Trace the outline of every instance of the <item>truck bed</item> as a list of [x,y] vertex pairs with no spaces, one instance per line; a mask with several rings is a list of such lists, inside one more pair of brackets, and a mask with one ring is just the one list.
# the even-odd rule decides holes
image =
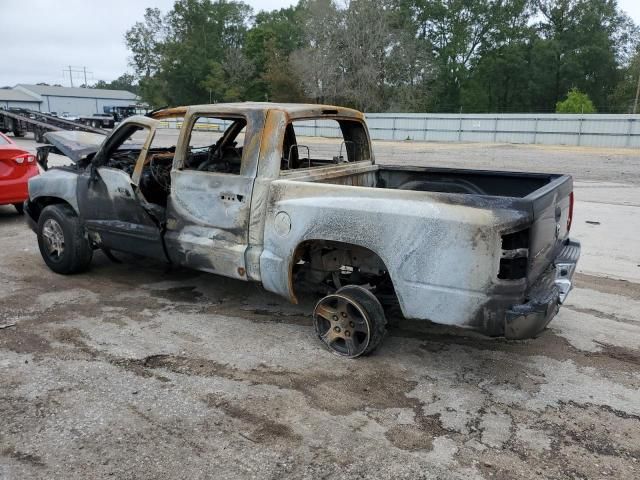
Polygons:
[[538,173],[489,171],[408,166],[348,165],[342,165],[314,171],[304,171],[300,170],[286,174],[287,178],[323,183],[339,184],[375,188],[422,191],[458,194],[470,194],[501,197],[524,198],[563,176],[562,175]]
[[381,188],[417,190],[434,192],[484,195],[505,197],[524,198],[549,183],[560,175],[541,174],[514,172],[504,172],[435,168],[399,167],[381,167],[377,173],[376,187]]
[[[520,172],[510,172],[403,166],[380,166],[363,162],[359,164],[344,164],[313,170],[287,172],[282,178],[300,181],[382,189],[429,192],[429,201],[437,203],[459,204],[491,209],[504,208],[521,211],[529,217],[529,223],[516,232],[504,232],[504,256],[522,255],[526,260],[526,265],[509,267],[508,278],[518,278],[518,271],[525,271],[528,282],[533,282],[547,267],[563,246],[562,242],[568,233],[571,215],[573,182],[571,177],[567,175]],[[516,257],[504,260],[518,265]]]

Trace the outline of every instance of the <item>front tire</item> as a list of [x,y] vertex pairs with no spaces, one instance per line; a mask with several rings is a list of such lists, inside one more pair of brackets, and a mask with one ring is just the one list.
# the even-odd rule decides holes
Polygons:
[[38,243],[41,254],[48,267],[55,272],[61,274],[73,274],[87,270],[91,262],[93,251],[79,219],[74,211],[69,205],[61,204],[56,204],[45,207],[39,217],[37,231]]

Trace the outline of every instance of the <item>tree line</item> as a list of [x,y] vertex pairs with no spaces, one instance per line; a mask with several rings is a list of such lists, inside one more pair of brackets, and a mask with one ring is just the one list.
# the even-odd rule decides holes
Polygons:
[[133,84],[144,101],[154,106],[252,100],[293,102],[304,101],[340,104],[371,112],[393,111],[416,112],[552,112],[564,102],[570,92],[584,96],[594,111],[627,113],[632,110],[640,70],[639,29],[619,7],[616,0],[349,0],[339,4],[331,0],[300,0],[297,5],[278,10],[255,12],[243,1],[177,0],[168,13],[152,7],[124,35],[134,75],[125,75],[101,88]]

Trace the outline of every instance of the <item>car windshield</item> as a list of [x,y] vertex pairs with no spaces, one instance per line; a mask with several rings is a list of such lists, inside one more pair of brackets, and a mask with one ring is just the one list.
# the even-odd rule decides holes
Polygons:
[[0,136],[0,145],[6,145],[10,143],[2,136]]

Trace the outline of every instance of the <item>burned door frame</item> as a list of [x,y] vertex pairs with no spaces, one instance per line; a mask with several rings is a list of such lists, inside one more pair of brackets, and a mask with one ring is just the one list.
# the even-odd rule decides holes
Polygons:
[[[153,217],[145,207],[146,201],[138,190],[138,185],[146,157],[157,128],[158,121],[145,117],[136,116],[125,120],[112,134],[96,154],[90,168],[79,178],[77,195],[80,216],[94,242],[103,247],[151,257],[166,260],[163,244],[159,219]],[[112,149],[120,145],[119,140],[126,130],[132,127],[149,130],[137,159],[131,176],[119,169],[104,166]]]
[[[171,261],[192,268],[242,280],[248,280],[245,257],[249,241],[248,237],[253,189],[256,173],[265,114],[261,111],[240,113],[236,110],[214,105],[189,107],[184,119],[171,174],[171,193],[168,199],[166,229],[164,239]],[[244,118],[246,126],[240,172],[236,174],[184,169],[192,131],[197,120],[202,117],[235,119]]]

